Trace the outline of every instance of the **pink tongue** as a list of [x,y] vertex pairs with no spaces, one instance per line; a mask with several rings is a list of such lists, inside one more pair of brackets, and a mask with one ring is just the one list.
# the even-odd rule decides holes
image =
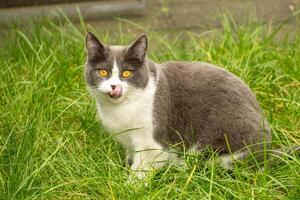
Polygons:
[[114,90],[109,93],[112,98],[117,98],[121,97],[122,93],[122,87],[119,83],[114,89]]

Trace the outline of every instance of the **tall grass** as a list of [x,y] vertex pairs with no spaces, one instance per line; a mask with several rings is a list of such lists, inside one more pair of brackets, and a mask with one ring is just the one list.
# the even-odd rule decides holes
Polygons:
[[[155,173],[145,180],[148,184],[141,183],[137,186],[125,183],[129,170],[123,164],[124,155],[121,146],[112,140],[98,122],[94,103],[87,93],[83,76],[85,58],[84,39],[87,25],[83,22],[77,27],[66,19],[55,23],[48,20],[41,22],[12,27],[0,41],[3,45],[0,56],[0,199],[7,199],[296,199],[300,199],[300,158],[296,155],[284,155],[271,168],[264,170],[250,170],[246,164],[229,171],[224,170],[212,163],[207,161],[201,156],[186,156],[187,168],[166,168]],[[292,38],[287,35],[278,36],[277,26],[260,24],[253,22],[242,25],[238,25],[224,16],[222,29],[200,33],[184,32],[170,38],[168,33],[148,32],[150,44],[149,57],[158,63],[170,60],[205,61],[219,65],[240,76],[253,90],[261,104],[272,127],[274,143],[285,145],[292,143],[300,143],[300,39],[299,34]],[[135,38],[120,28],[117,33],[98,31],[98,35],[105,43],[128,44]]]

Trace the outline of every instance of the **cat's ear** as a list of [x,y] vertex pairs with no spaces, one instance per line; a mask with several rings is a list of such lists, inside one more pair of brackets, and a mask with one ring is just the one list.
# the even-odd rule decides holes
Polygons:
[[147,51],[148,41],[147,36],[145,33],[140,36],[129,46],[128,50],[128,54],[129,56],[134,58],[141,62],[143,62],[145,58]]
[[86,46],[88,57],[88,59],[94,61],[105,60],[106,58],[105,49],[106,51],[105,45],[100,42],[93,33],[89,32],[88,32],[86,36]]

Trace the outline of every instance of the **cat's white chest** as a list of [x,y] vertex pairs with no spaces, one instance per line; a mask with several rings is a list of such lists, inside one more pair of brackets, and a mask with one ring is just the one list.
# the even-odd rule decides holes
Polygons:
[[138,93],[132,94],[140,96],[137,98],[132,98],[133,100],[128,99],[123,102],[115,104],[108,102],[104,102],[98,101],[97,106],[100,119],[103,125],[109,133],[113,135],[123,146],[129,149],[137,149],[141,142],[149,140],[153,141],[153,118],[152,114],[153,106],[154,95],[155,91],[154,82],[150,82],[148,86],[143,90]]
[[112,105],[98,104],[98,110],[100,118],[102,123],[109,132],[113,134],[118,134],[116,133],[127,131],[130,129],[135,129],[146,128],[150,126],[152,121],[152,113],[148,111],[153,107],[149,103],[145,103],[141,101],[136,101],[138,102],[126,103],[119,105]]

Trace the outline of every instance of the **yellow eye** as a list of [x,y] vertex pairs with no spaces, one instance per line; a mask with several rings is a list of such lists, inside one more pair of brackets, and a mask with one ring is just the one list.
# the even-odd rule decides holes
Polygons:
[[132,74],[132,71],[127,70],[122,72],[122,76],[125,78],[129,78]]
[[107,77],[108,76],[108,72],[109,71],[102,69],[98,71],[99,76],[103,77]]

